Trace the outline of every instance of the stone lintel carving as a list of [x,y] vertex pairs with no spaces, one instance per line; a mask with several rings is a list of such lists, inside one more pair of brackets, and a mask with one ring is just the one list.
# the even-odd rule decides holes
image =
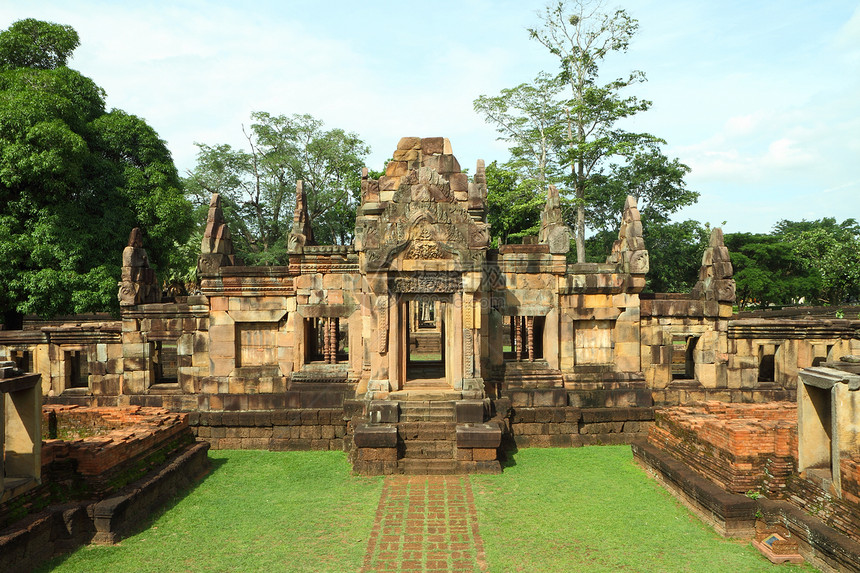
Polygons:
[[453,293],[462,291],[462,279],[457,275],[425,273],[424,274],[412,277],[399,277],[391,279],[390,284],[390,291],[400,293]]
[[131,306],[141,304],[160,302],[160,292],[154,271],[150,268],[146,251],[142,246],[142,231],[135,226],[130,233],[128,245],[123,249],[122,262],[121,280],[118,284],[118,298],[120,306]]

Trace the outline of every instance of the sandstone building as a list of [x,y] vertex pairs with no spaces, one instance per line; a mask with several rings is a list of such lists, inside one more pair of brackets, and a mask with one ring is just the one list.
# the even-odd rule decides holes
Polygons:
[[480,160],[471,178],[462,171],[446,138],[402,138],[382,178],[363,177],[353,245],[315,245],[304,192],[299,181],[286,267],[249,267],[238,264],[218,196],[212,197],[198,265],[201,293],[163,303],[138,230],[131,231],[118,288],[122,317],[27,323],[22,331],[0,331],[0,356],[40,375],[47,403],[154,406],[187,413],[198,436],[221,448],[348,449],[358,470],[372,473],[498,471],[503,440],[524,446],[624,443],[648,430],[656,408],[703,400],[750,402],[795,399],[798,372],[844,354],[860,353],[856,321],[740,319],[732,314],[735,292],[728,252],[717,228],[703,256],[700,279],[690,294],[643,294],[649,261],[636,201],[628,197],[617,242],[604,263],[568,264],[571,232],[563,223],[558,193],[550,187],[538,237],[523,243],[490,248],[485,169]]

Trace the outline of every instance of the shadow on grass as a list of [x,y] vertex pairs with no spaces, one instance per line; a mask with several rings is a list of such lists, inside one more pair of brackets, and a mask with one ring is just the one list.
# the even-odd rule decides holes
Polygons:
[[501,464],[502,470],[516,466],[517,464],[515,457],[519,452],[519,449],[514,445],[512,448],[503,450],[502,455]]
[[[228,459],[213,459],[207,455],[210,467],[204,475],[188,487],[177,492],[166,500],[155,510],[139,518],[133,528],[126,532],[120,540],[136,535],[150,528],[158,519],[171,510],[181,501],[195,491],[227,463]],[[54,557],[35,569],[34,573],[47,573],[60,566],[77,551],[88,545],[82,544],[62,555]],[[117,493],[118,494],[129,488],[133,488],[135,484],[151,477],[151,473],[128,485]],[[166,466],[168,462],[152,472],[159,471]]]

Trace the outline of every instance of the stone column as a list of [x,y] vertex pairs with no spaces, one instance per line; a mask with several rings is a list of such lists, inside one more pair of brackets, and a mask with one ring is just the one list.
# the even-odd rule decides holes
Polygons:
[[514,341],[516,361],[521,361],[522,357],[522,340],[521,317],[516,315],[512,317],[512,324],[515,331],[515,341]]
[[534,354],[534,316],[529,316],[525,318],[527,335],[527,342],[528,360],[533,363],[535,359]]
[[389,321],[388,336],[389,382],[393,391],[400,390],[403,384],[402,375],[402,371],[400,363],[401,355],[402,325],[403,321],[401,318],[402,311],[401,307],[402,301],[396,300],[394,303],[390,304],[388,314]]

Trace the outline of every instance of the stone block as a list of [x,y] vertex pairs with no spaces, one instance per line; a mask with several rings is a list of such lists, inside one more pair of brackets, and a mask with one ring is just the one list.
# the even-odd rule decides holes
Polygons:
[[397,145],[397,150],[403,150],[422,149],[422,142],[421,138],[417,137],[402,137],[399,141]]
[[369,406],[369,418],[372,424],[394,424],[398,422],[399,418],[399,406],[397,402],[382,400],[372,400]]
[[425,156],[443,154],[445,146],[444,138],[440,137],[433,137],[431,138],[423,138],[420,140],[421,150]]
[[468,423],[484,423],[484,402],[480,400],[463,400],[455,402],[456,414],[456,421],[461,424]]
[[414,161],[418,159],[418,151],[410,148],[411,149],[397,149],[394,153],[392,157],[395,161],[402,161],[407,162]]
[[380,200],[382,201],[391,200],[389,199],[383,199],[383,193],[396,191],[399,187],[401,183],[401,177],[386,176],[382,176],[379,180]]
[[463,173],[452,173],[449,178],[450,187],[452,191],[457,192],[468,192],[469,183],[467,174]]
[[353,440],[355,444],[360,448],[396,448],[397,442],[397,430],[396,426],[390,425],[382,425],[360,424],[355,427]]
[[406,175],[408,171],[407,162],[405,161],[390,161],[386,167],[385,175],[388,177],[400,177]]
[[492,424],[468,424],[464,425],[458,425],[456,429],[457,445],[458,448],[498,448],[501,443],[501,431],[498,425]]

